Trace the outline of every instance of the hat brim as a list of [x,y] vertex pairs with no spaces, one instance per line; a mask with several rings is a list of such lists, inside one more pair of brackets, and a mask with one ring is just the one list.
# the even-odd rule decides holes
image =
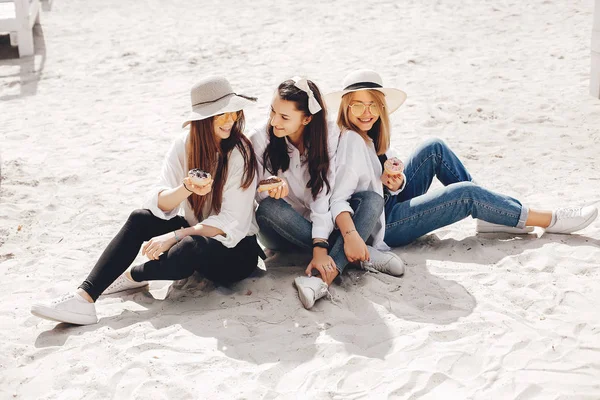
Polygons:
[[230,95],[213,103],[200,105],[192,108],[192,110],[182,125],[183,128],[193,121],[201,120],[209,118],[222,113],[239,111],[253,103],[252,101],[240,96],[233,94]]
[[403,90],[392,88],[361,88],[359,89],[339,91],[327,94],[325,97],[325,101],[330,112],[335,111],[335,115],[338,115],[342,97],[347,94],[350,93],[363,90],[376,90],[381,92],[385,95],[385,99],[389,115],[394,112],[405,102],[407,95]]

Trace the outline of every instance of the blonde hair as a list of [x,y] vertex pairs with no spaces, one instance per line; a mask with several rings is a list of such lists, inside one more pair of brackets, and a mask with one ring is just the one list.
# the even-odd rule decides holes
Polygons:
[[350,130],[354,131],[360,135],[366,140],[370,137],[373,141],[378,156],[386,153],[390,146],[390,128],[389,115],[387,111],[387,105],[385,101],[385,96],[382,92],[375,90],[367,89],[366,91],[370,94],[381,111],[378,119],[368,133],[368,137],[363,134],[358,127],[351,122],[349,116],[349,108],[350,104],[353,99],[353,92],[347,93],[342,97],[337,121],[338,126],[342,131],[346,130]]

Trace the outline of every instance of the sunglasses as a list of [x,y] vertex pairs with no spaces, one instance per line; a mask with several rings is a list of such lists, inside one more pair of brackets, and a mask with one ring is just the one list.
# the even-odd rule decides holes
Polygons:
[[367,104],[360,102],[356,102],[349,105],[350,111],[355,117],[359,117],[363,115],[368,108],[370,113],[374,116],[379,116],[381,113],[380,107],[374,103]]
[[214,116],[214,123],[218,125],[222,125],[224,124],[231,118],[234,123],[239,119],[241,115],[241,111],[236,111],[238,112],[228,112]]

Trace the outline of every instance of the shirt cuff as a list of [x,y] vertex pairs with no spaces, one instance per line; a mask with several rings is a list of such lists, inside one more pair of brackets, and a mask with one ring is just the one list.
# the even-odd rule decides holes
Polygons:
[[313,222],[312,234],[312,238],[319,238],[328,239],[331,234],[333,230],[333,223],[329,226],[316,226]]
[[349,215],[354,215],[354,211],[347,201],[342,201],[344,202],[339,202],[331,205],[331,211],[334,223],[338,215],[343,212],[348,212],[351,214]]
[[221,235],[216,235],[211,238],[222,243],[225,247],[232,248],[236,247],[239,242],[243,239],[238,233],[235,228],[237,227],[238,223],[237,221],[232,221],[229,223],[223,223],[213,216],[206,219],[200,222],[199,224],[213,227],[219,229],[224,232],[225,236]]
[[153,190],[153,191],[143,205],[143,208],[150,210],[153,215],[161,219],[165,220],[169,220],[173,218],[179,214],[180,205],[176,206],[173,210],[166,212],[162,210],[158,207],[158,199],[159,193],[165,190],[171,189],[167,187],[160,187]]

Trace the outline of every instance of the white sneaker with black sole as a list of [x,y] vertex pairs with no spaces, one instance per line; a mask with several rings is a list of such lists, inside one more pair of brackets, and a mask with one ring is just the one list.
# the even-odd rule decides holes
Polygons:
[[147,281],[138,282],[130,279],[123,272],[101,295],[107,295],[141,288],[149,286]]
[[553,212],[551,224],[544,231],[548,233],[567,234],[583,229],[592,223],[597,218],[598,210],[595,206],[587,206],[585,207],[577,207],[559,208]]
[[367,246],[370,257],[370,261],[361,261],[361,267],[366,270],[373,272],[380,272],[395,276],[400,276],[404,274],[405,268],[405,264],[402,259],[392,252],[386,252],[378,250],[371,246]]
[[294,284],[297,289],[300,300],[306,309],[311,309],[317,300],[325,296],[328,290],[328,286],[321,278],[314,276],[309,277],[307,276],[301,276],[294,279]]
[[64,295],[53,300],[46,302],[34,304],[31,308],[31,314],[45,319],[79,325],[85,325],[94,324],[98,322],[96,313],[95,304],[89,302],[77,293],[73,292]]

